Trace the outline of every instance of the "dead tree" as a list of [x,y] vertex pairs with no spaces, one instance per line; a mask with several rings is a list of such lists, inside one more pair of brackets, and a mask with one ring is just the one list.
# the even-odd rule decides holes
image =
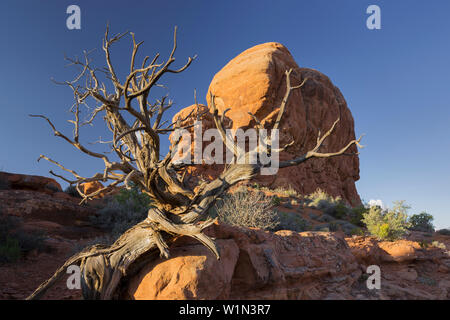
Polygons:
[[[237,182],[250,179],[258,174],[266,165],[259,163],[237,163],[226,165],[224,170],[217,179],[201,183],[198,188],[188,188],[184,180],[186,165],[174,164],[172,151],[162,158],[160,154],[160,136],[181,128],[181,124],[186,118],[169,124],[162,121],[164,113],[173,105],[166,97],[153,101],[149,98],[151,89],[157,86],[163,76],[170,73],[179,73],[187,69],[195,57],[189,58],[185,65],[177,69],[171,68],[175,60],[174,55],[177,45],[175,28],[173,48],[166,62],[159,62],[159,53],[152,59],[145,57],[139,67],[135,66],[135,59],[142,42],[136,43],[134,34],[130,33],[132,41],[132,49],[129,73],[122,83],[113,66],[110,50],[111,46],[125,36],[127,32],[110,37],[107,27],[102,46],[106,60],[106,69],[96,69],[91,64],[89,53],[85,51],[83,60],[66,58],[81,70],[74,80],[62,82],[73,90],[74,103],[71,109],[75,120],[68,120],[75,126],[72,139],[58,131],[50,119],[42,115],[32,115],[46,120],[56,136],[62,138],[86,155],[104,160],[104,170],[90,177],[85,177],[42,154],[39,159],[46,159],[75,177],[70,179],[50,171],[55,176],[75,186],[85,202],[101,193],[107,193],[117,186],[134,184],[150,197],[154,206],[148,212],[147,218],[122,234],[111,246],[97,245],[88,247],[72,257],[33,293],[27,299],[39,299],[59,279],[64,275],[68,265],[79,265],[81,272],[82,291],[84,299],[119,299],[122,282],[137,272],[145,264],[159,256],[169,257],[169,247],[177,237],[188,236],[196,239],[208,247],[218,259],[219,253],[213,240],[201,232],[215,221],[208,216],[208,211],[219,197]],[[99,115],[103,115],[104,122],[112,135],[111,146],[115,161],[103,153],[94,152],[79,142],[79,132],[84,125],[92,123]],[[320,153],[319,149],[324,141],[333,131],[339,119],[330,128],[323,136],[318,136],[316,147],[293,160],[280,162],[280,168],[298,165],[312,158],[338,156],[344,154],[350,146],[359,144],[361,138],[351,141],[339,151],[332,153]],[[239,149],[224,127],[224,113],[219,115],[212,96],[210,108],[217,128],[225,145],[238,157],[249,157],[250,153]],[[280,107],[273,129],[278,129],[290,92],[301,87],[307,79],[297,86],[290,86],[290,69],[286,73],[286,93]],[[85,195],[79,186],[83,183],[95,181],[112,182],[102,189]],[[84,122],[80,118],[80,108],[93,99],[98,104]],[[273,152],[271,145],[267,141],[265,152]],[[261,126],[256,116],[252,115],[257,127]],[[100,75],[105,79],[108,83],[100,81]],[[134,122],[128,122],[126,118],[132,118]],[[108,93],[107,84],[112,90]]]

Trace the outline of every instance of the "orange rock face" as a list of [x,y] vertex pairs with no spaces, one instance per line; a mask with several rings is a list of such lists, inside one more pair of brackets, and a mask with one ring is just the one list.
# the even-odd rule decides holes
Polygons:
[[127,294],[130,299],[323,299],[334,295],[342,298],[349,297],[350,286],[360,275],[360,270],[344,239],[334,234],[325,232],[315,233],[308,232],[298,233],[287,231],[272,233],[251,229],[232,227],[225,225],[214,225],[207,230],[208,235],[215,237],[221,253],[221,259],[217,260],[206,248],[197,242],[182,238],[171,250],[170,260],[160,259],[142,269],[140,273],[130,281]]
[[[248,112],[253,113],[266,128],[270,129],[276,119],[286,86],[285,70],[293,69],[290,77],[292,86],[299,84],[306,78],[308,79],[302,88],[292,91],[280,126],[280,147],[294,140],[294,145],[280,155],[280,160],[292,159],[315,147],[319,131],[323,133],[327,131],[336,119],[341,118],[339,123],[320,151],[325,152],[336,152],[355,138],[353,118],[344,98],[339,90],[328,77],[318,71],[299,67],[287,49],[279,43],[265,43],[248,49],[233,59],[215,75],[210,85],[207,98],[210,107],[210,92],[216,96],[215,102],[220,114],[227,108],[231,108],[227,114],[229,127],[235,129],[252,127],[256,124]],[[292,187],[303,194],[310,194],[319,187],[334,196],[340,196],[353,205],[361,202],[354,183],[359,179],[359,156],[344,156],[328,159],[314,159],[299,166],[282,169],[275,175],[258,177],[254,181],[269,187]],[[205,121],[204,128],[213,128],[211,113],[202,117]],[[202,174],[211,175],[211,169],[205,171],[205,166],[197,165],[195,170]],[[193,106],[183,109],[175,118],[188,114]],[[351,147],[348,152],[355,152],[357,147]]]
[[403,262],[412,261],[418,258],[419,254],[421,250],[419,243],[412,241],[404,240],[400,240],[395,242],[384,241],[379,243],[379,247],[387,254],[384,256],[384,260],[389,261]]
[[0,172],[0,185],[3,186],[2,189],[28,190],[36,191],[51,194],[62,191],[60,184],[51,178],[39,176],[19,174],[10,173],[4,172]]
[[94,182],[89,182],[81,184],[81,191],[85,194],[89,194],[97,191],[103,188],[104,187],[102,183],[98,181],[92,181]]
[[[450,299],[450,283],[448,279],[450,260],[448,251],[436,248],[422,249],[417,242],[402,240],[391,242],[379,241],[374,238],[360,237],[344,238],[342,233],[280,231],[273,233],[260,230],[237,227],[221,224],[214,224],[205,231],[208,235],[214,237],[221,253],[221,259],[217,260],[204,246],[188,238],[180,238],[170,249],[170,259],[159,259],[147,265],[135,276],[127,284],[123,298],[132,299],[253,299],[258,300],[273,299]],[[381,290],[371,290],[367,288],[367,267],[374,264],[379,266],[381,271]]]
[[[104,186],[101,182],[97,181],[91,181],[93,182],[89,182],[81,184],[81,191],[85,194],[90,194],[95,192],[103,188],[104,188]],[[123,187],[114,187],[113,189],[108,191],[104,191],[92,198],[97,199],[101,199],[108,195],[114,195],[118,193],[119,193],[122,188]]]

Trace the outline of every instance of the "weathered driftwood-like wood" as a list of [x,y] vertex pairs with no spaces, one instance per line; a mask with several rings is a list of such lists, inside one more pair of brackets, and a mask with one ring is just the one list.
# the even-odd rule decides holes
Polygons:
[[[182,128],[180,124],[192,115],[165,126],[161,116],[173,105],[165,97],[153,103],[149,101],[149,92],[165,73],[182,73],[191,63],[194,58],[189,58],[187,63],[179,69],[170,69],[176,48],[176,31],[172,51],[166,62],[158,63],[159,54],[148,64],[148,57],[144,58],[140,68],[135,68],[135,57],[142,42],[136,43],[132,33],[132,50],[130,72],[122,84],[119,79],[111,61],[110,46],[126,35],[126,32],[110,38],[108,27],[103,44],[106,62],[106,77],[114,88],[114,93],[108,93],[105,85],[98,78],[99,69],[90,66],[90,60],[86,52],[84,61],[68,59],[73,65],[81,66],[82,72],[72,81],[62,82],[74,91],[75,103],[71,110],[74,115],[74,135],[72,139],[61,133],[48,118],[42,115],[32,115],[45,119],[51,127],[55,135],[63,139],[85,154],[103,160],[106,169],[90,177],[84,177],[42,154],[39,159],[48,160],[76,178],[71,180],[54,173],[50,173],[76,186],[84,202],[102,193],[108,192],[118,185],[123,184],[128,187],[132,182],[151,198],[153,206],[148,212],[147,218],[126,231],[110,246],[95,245],[87,248],[67,260],[65,264],[57,270],[53,276],[38,287],[27,299],[38,299],[62,277],[70,265],[80,265],[82,291],[84,299],[118,299],[121,295],[122,283],[139,271],[145,264],[161,256],[168,257],[170,244],[179,236],[189,236],[201,242],[219,259],[220,255],[213,240],[201,232],[213,222],[208,216],[208,212],[218,198],[233,185],[240,181],[249,179],[260,173],[264,167],[261,163],[251,164],[247,161],[226,165],[223,173],[216,179],[192,189],[185,185],[184,177],[187,171],[187,165],[173,164],[171,151],[160,160],[160,136]],[[103,114],[106,126],[112,133],[111,148],[119,160],[114,161],[104,154],[92,151],[79,142],[79,132],[82,125],[91,124],[98,114]],[[280,168],[296,165],[316,157],[332,157],[342,155],[353,145],[360,146],[360,139],[351,141],[336,153],[320,153],[319,150],[324,141],[333,131],[339,120],[320,138],[320,133],[314,148],[298,158],[280,163]],[[241,150],[232,137],[227,136],[223,121],[225,112],[219,115],[212,95],[210,109],[213,115],[215,124],[226,147],[234,153],[235,159],[249,159],[251,154],[262,150]],[[286,73],[286,93],[273,129],[278,128],[291,91],[300,88],[307,80],[296,86],[290,86],[290,69]],[[109,185],[90,194],[84,194],[80,188],[80,184],[93,181],[113,181]],[[85,122],[80,121],[80,106],[87,103],[89,97],[100,103]],[[266,141],[265,153],[278,152],[292,145],[291,143],[278,150],[273,150],[270,141]],[[128,123],[124,114],[135,118],[132,124]],[[257,118],[252,114],[258,128],[262,126]],[[133,107],[134,101],[139,107]]]

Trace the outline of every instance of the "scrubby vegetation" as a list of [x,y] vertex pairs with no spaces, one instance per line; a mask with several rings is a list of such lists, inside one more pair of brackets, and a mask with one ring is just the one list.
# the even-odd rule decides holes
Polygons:
[[356,226],[360,227],[364,227],[364,223],[362,222],[363,216],[369,209],[365,205],[361,205],[354,207],[352,207],[347,204],[339,197],[334,197],[328,194],[324,190],[318,189],[308,196],[304,197],[304,201],[307,206],[316,208],[322,211],[326,214],[331,216],[337,219],[341,219],[346,220]]
[[243,188],[232,194],[227,194],[221,201],[216,204],[215,211],[220,221],[236,226],[253,227],[271,231],[288,230],[299,232],[311,230],[311,227],[307,221],[301,217],[298,212],[287,212],[273,208],[282,204],[282,199],[277,196],[267,196],[263,191],[253,191]]
[[342,202],[342,199],[339,197],[333,197],[328,194],[324,191],[322,189],[318,188],[317,190],[309,195],[304,197],[304,199],[307,205],[322,210],[329,208],[330,206],[334,206]]
[[224,196],[223,200],[216,204],[216,212],[220,221],[233,225],[260,228],[266,230],[273,230],[280,224],[277,212],[272,209],[273,203],[272,198],[268,197],[262,192],[254,192],[246,190],[240,190],[234,193],[230,193]]
[[432,223],[433,219],[434,220],[433,216],[425,212],[421,212],[423,213],[413,215],[409,218],[410,226],[410,230],[425,232],[429,232],[429,233],[434,231],[434,227]]
[[446,250],[446,246],[445,244],[438,241],[434,241],[430,244],[434,247],[439,248],[443,250]]
[[71,185],[70,185],[63,191],[73,197],[80,198],[81,198],[81,196],[78,192],[75,186]]
[[290,186],[286,188],[282,187],[278,187],[274,189],[271,189],[267,187],[263,187],[261,186],[257,183],[252,183],[254,184],[250,185],[253,189],[259,190],[261,191],[274,193],[282,197],[300,197],[300,194],[291,186]]
[[139,188],[134,185],[130,190],[124,189],[120,190],[120,193],[112,197],[105,207],[99,210],[97,214],[90,219],[94,225],[107,231],[109,235],[107,240],[104,239],[100,242],[112,243],[124,232],[137,223],[143,220],[147,217],[147,213],[151,206],[150,198],[145,194],[141,192]]
[[280,200],[282,199],[277,196],[273,196],[271,199],[271,202],[273,206],[278,206],[280,205],[282,201]]
[[355,225],[359,227],[364,227],[365,225],[363,221],[364,215],[365,214],[369,211],[369,208],[368,207],[364,205],[362,205],[352,208],[349,214],[350,222]]
[[298,213],[294,212],[277,212],[277,214],[279,222],[278,226],[275,227],[274,231],[283,230],[290,230],[298,232],[302,232],[304,231],[311,230],[311,227],[307,221],[301,217]]
[[339,219],[345,218],[351,210],[340,197],[333,197],[321,189],[317,189],[316,191],[309,195],[304,198],[305,203],[309,206],[316,208],[322,211],[327,214]]
[[441,229],[437,231],[437,233],[442,235],[446,235],[450,236],[450,229]]
[[9,263],[16,262],[20,257],[24,256],[29,252],[33,250],[41,251],[45,249],[44,241],[46,237],[43,233],[30,231],[25,231],[22,226],[22,221],[20,218],[4,215],[0,207],[0,263]]
[[296,190],[291,186],[287,187],[289,188],[278,187],[273,190],[273,192],[280,195],[284,197],[300,197],[300,196]]
[[7,190],[11,187],[10,186],[9,182],[4,180],[0,179],[0,190]]
[[405,201],[396,201],[392,209],[388,210],[382,210],[382,208],[378,206],[371,206],[368,212],[364,213],[362,220],[365,224],[369,233],[381,240],[395,240],[401,238],[405,233],[410,225],[408,221],[407,211],[410,207],[403,202]]

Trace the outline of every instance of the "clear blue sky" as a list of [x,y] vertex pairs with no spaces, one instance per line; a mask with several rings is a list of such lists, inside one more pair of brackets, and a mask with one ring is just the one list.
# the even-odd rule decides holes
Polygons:
[[[108,20],[114,33],[127,30],[134,31],[138,40],[144,40],[143,52],[150,56],[157,52],[165,56],[169,53],[174,25],[179,26],[179,46],[176,63],[182,64],[189,55],[198,54],[198,58],[184,74],[169,77],[166,82],[178,110],[193,103],[193,89],[197,89],[200,102],[204,102],[207,89],[212,78],[228,61],[247,48],[264,42],[275,41],[286,45],[300,66],[318,69],[330,77],[343,93],[354,116],[357,134],[366,133],[364,144],[368,146],[361,152],[361,178],[356,185],[363,200],[380,199],[389,206],[393,200],[405,199],[412,207],[410,214],[425,210],[435,216],[435,224],[439,227],[450,227],[449,191],[450,187],[450,141],[449,137],[450,103],[450,24],[448,20],[450,5],[449,0],[413,1],[342,0],[338,1],[266,1],[262,0],[218,1],[34,1],[5,0],[0,3],[0,38],[2,42],[0,53],[0,137],[0,170],[23,173],[45,175],[54,167],[44,161],[35,162],[41,152],[85,175],[90,175],[102,168],[102,162],[82,155],[65,142],[53,136],[43,120],[27,118],[28,113],[47,114],[62,131],[70,133],[71,128],[67,122],[72,96],[68,88],[56,86],[50,81],[51,76],[61,80],[69,79],[73,71],[64,67],[63,55],[80,55],[84,49],[97,49],[98,64],[101,64],[101,39]],[[371,3],[381,6],[382,30],[367,30],[366,25],[366,9]],[[66,25],[66,7],[71,4],[80,5],[82,15],[81,30],[67,30]],[[113,49],[113,58],[117,65],[123,61],[128,67],[130,43],[128,38]],[[104,131],[94,128],[86,131],[81,138],[96,138]]]

